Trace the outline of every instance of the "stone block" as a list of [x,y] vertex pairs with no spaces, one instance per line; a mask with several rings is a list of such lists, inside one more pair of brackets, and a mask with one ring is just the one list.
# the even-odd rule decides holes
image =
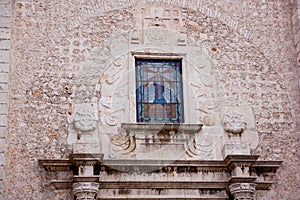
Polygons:
[[0,73],[0,83],[8,83],[9,79],[9,74],[7,73]]
[[300,53],[298,53],[297,58],[298,65],[300,68]]
[[5,149],[5,139],[0,139],[0,153],[3,153]]
[[6,50],[0,50],[0,63],[8,63],[10,60],[10,51]]
[[12,4],[12,0],[1,0],[0,3],[0,5],[6,5],[10,4],[11,5]]
[[4,153],[0,153],[0,166],[3,166],[5,162],[5,158]]
[[0,93],[0,104],[3,103],[1,104],[6,103],[7,103],[8,97],[7,93]]
[[4,178],[4,167],[2,166],[0,166],[0,180],[3,180]]
[[5,138],[6,134],[6,127],[4,126],[0,126],[0,139],[3,138]]
[[3,4],[1,5],[0,3],[0,16],[9,17],[11,16],[12,11],[11,6],[12,8],[11,4]]
[[298,17],[299,18],[298,12],[294,12],[292,16],[292,23],[294,24],[298,23],[298,19],[299,21]]
[[10,49],[11,45],[11,43],[9,39],[2,39],[4,40],[0,40],[0,47],[1,51],[3,49]]
[[10,39],[11,37],[11,32],[9,28],[6,28],[0,27],[0,38],[3,39]]
[[0,27],[4,27],[9,28],[11,27],[11,18],[9,17],[1,17],[0,23]]
[[294,34],[294,42],[296,46],[299,42],[300,40],[300,31],[298,31],[298,32]]
[[0,62],[0,73],[5,73],[3,72],[8,73],[9,71],[9,64],[1,64]]
[[0,93],[7,93],[8,91],[8,84],[4,83],[0,83]]
[[250,155],[251,153],[251,152],[250,148],[245,147],[238,144],[225,144],[223,148],[223,157],[225,157],[229,155]]
[[8,110],[8,105],[6,104],[0,104],[0,115],[5,114],[7,114]]
[[95,144],[89,143],[78,143],[73,145],[73,149],[74,153],[98,153],[100,152],[100,148],[99,144],[93,143]]
[[7,123],[7,115],[5,114],[0,114],[0,126],[5,126]]

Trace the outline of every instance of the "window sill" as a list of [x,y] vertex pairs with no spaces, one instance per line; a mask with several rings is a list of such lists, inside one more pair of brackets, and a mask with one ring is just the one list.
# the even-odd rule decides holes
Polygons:
[[194,134],[200,131],[203,125],[201,124],[196,124],[166,123],[121,123],[121,128],[127,132],[125,133],[132,135],[132,133],[177,133]]

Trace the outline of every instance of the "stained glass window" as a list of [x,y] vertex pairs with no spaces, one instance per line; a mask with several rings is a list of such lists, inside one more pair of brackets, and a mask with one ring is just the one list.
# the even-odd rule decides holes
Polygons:
[[183,103],[182,80],[182,75],[181,60],[163,60],[141,59],[136,59],[136,80],[137,88],[136,92],[137,108],[137,122],[160,123],[183,123]]

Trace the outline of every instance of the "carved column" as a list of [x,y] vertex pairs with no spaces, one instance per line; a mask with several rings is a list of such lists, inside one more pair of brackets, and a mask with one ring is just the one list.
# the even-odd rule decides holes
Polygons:
[[73,186],[73,192],[76,198],[76,200],[96,200],[96,197],[99,190],[99,183],[91,182],[80,182],[78,183],[74,183]]
[[229,186],[230,193],[234,196],[234,200],[254,200],[255,195],[256,191],[255,186],[256,188],[256,184],[252,183],[234,183]]
[[100,164],[103,158],[103,154],[72,154],[71,156],[71,160],[75,169],[76,169],[77,173],[73,177],[73,193],[76,198],[76,200],[96,200],[99,189],[99,185],[98,181],[99,177],[95,174],[95,167]]

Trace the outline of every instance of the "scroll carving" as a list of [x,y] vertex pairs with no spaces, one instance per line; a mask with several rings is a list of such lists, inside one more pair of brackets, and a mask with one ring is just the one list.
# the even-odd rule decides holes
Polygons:
[[117,134],[119,135],[112,135],[110,139],[112,143],[113,144],[120,148],[121,155],[122,154],[128,154],[134,151],[136,147],[136,142],[134,137],[132,136],[121,135]]
[[129,103],[128,84],[129,84],[128,79],[128,73],[126,70],[126,61],[125,56],[121,56],[114,59],[101,78],[101,85],[103,85],[103,89],[101,92],[101,98],[99,102],[100,110],[103,111],[103,115],[101,118],[102,123],[106,124],[110,126],[116,126],[120,120],[125,114],[129,110],[127,110],[129,106],[124,104],[125,101]]
[[208,159],[212,159],[213,157],[213,151],[217,142],[217,138],[213,136],[207,135],[195,135],[194,137],[190,138],[187,142],[185,146],[186,152],[190,157],[204,158]]

